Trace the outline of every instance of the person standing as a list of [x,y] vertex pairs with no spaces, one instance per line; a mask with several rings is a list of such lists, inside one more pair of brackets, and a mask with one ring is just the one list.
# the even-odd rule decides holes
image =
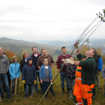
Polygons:
[[48,53],[46,49],[42,49],[41,51],[41,55],[38,60],[38,64],[37,62],[39,70],[40,68],[43,64],[44,59],[47,58],[48,58],[48,63],[51,67],[54,62],[53,57],[50,55]]
[[23,67],[26,65],[27,65],[28,57],[29,59],[29,54],[26,52],[24,52],[22,60],[20,62],[20,68],[22,72]]
[[1,93],[0,94],[2,98],[3,94],[3,90],[4,92],[3,87],[4,84],[5,86],[6,92],[7,94],[7,98],[10,98],[10,90],[9,86],[8,75],[7,75],[9,67],[9,60],[7,56],[3,54],[5,53],[4,52],[3,48],[0,48],[0,89]]
[[104,98],[105,96],[105,67],[104,70],[102,72],[103,77],[104,81]]
[[82,78],[81,76],[82,80],[82,87],[81,88],[83,101],[84,105],[92,105],[93,98],[92,100],[93,96],[93,89],[95,85],[96,77],[96,69],[97,65],[96,67],[96,62],[94,58],[94,54],[95,54],[93,50],[91,48],[88,52],[88,58],[86,60],[76,61],[75,60],[75,65],[78,65],[82,67]]
[[9,72],[11,81],[11,86],[12,94],[14,95],[15,94],[16,95],[18,90],[19,90],[18,86],[19,88],[19,84],[20,70],[20,65],[17,60],[17,57],[15,55],[13,58],[13,62],[14,63],[10,64],[9,68]]
[[62,54],[59,56],[58,57],[56,63],[58,70],[60,72],[61,86],[63,94],[65,91],[64,83],[66,79],[67,91],[69,93],[71,85],[70,87],[70,80],[68,76],[66,75],[68,74],[66,69],[64,69],[69,67],[65,64],[64,65],[65,60],[72,58],[71,57],[71,55],[69,54],[67,54],[67,50],[65,46],[61,48]]
[[95,60],[97,65],[96,72],[97,72],[96,81],[97,82],[96,85],[99,89],[100,87],[100,75],[103,68],[103,61],[101,56],[97,54],[97,52],[95,48],[90,49],[93,50],[95,54],[94,57]]
[[[22,71],[24,66],[28,64],[28,62],[29,54],[26,52],[24,52],[22,58],[22,60],[20,62],[20,69],[22,73]],[[26,85],[24,82],[24,90],[26,86]]]
[[[40,69],[40,82],[42,85],[42,94],[45,94],[45,93],[48,88],[50,84],[52,84],[53,80],[52,82],[52,69],[50,65],[48,63],[48,58],[45,58],[43,62],[43,64]],[[55,95],[55,94],[53,90],[53,88],[51,85],[50,89],[50,93],[51,92],[54,97]],[[46,95],[46,96],[47,96],[48,95]]]
[[36,75],[35,70],[36,72],[35,67],[32,62],[33,62],[31,57],[29,58],[28,59],[28,64],[23,67],[22,74],[22,80],[24,81],[22,81],[25,85],[25,97],[27,97],[31,96],[32,97],[34,93],[33,88],[34,90],[34,85],[36,82]]
[[34,47],[32,48],[32,52],[33,52],[31,56],[33,61],[33,65],[37,68],[35,68],[36,72],[36,80],[35,89],[38,94],[39,89],[38,88],[38,81],[40,81],[39,74],[39,69],[37,64],[38,60],[38,59],[40,56],[39,51],[38,53],[38,48]]

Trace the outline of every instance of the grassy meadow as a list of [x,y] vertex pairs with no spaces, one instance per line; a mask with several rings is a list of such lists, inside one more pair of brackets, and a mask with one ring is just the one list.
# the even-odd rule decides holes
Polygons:
[[[24,91],[22,82],[20,81],[19,91],[18,95],[11,98],[10,100],[4,99],[3,102],[0,103],[0,105],[76,105],[74,104],[73,104],[73,100],[69,98],[67,94],[65,94],[63,95],[61,91],[60,84],[60,78],[58,77],[55,82],[54,85],[54,90],[56,94],[56,96],[54,97],[49,93],[48,97],[43,99],[41,103],[42,104],[39,104],[40,98],[41,100],[41,96],[42,95],[38,94],[35,93],[33,97],[25,98],[24,97]],[[103,86],[104,82],[104,80],[103,80],[101,75],[100,74],[101,82],[101,89],[97,89],[97,95],[95,100],[93,104],[94,105],[105,105],[105,98],[103,94],[104,92]],[[56,75],[57,71],[56,73],[56,67],[54,66],[53,70],[53,74]]]

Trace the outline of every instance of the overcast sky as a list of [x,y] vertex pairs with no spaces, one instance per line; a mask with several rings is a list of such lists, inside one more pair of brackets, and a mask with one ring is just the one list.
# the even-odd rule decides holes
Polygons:
[[[0,37],[7,37],[17,39],[27,40],[31,41],[38,40],[68,40],[72,38],[77,38],[82,32],[87,25],[93,20],[96,15],[96,13],[105,8],[105,0],[1,0],[0,3]],[[94,37],[98,37],[99,34],[101,37],[105,37],[105,23],[103,24],[102,24],[96,32],[95,31]]]

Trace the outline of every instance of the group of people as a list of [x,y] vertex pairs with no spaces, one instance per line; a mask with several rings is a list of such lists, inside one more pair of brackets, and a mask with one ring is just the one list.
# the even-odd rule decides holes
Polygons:
[[[56,62],[57,68],[57,70],[60,75],[62,94],[68,93],[67,94],[71,97],[69,98],[75,97],[76,105],[92,105],[92,101],[96,94],[96,86],[99,87],[99,75],[103,68],[103,62],[101,56],[99,56],[94,48],[89,49],[85,54],[81,54],[79,50],[76,52],[76,56],[74,57],[68,53],[67,49],[65,46],[61,48],[61,53],[58,57],[55,63],[53,59],[53,58],[48,52],[46,49],[41,49],[41,52],[38,51],[38,48],[34,47],[32,49],[32,53],[31,55],[26,52],[23,55],[23,57],[19,64],[18,58],[16,56],[12,57],[12,61],[11,64],[8,58],[4,53],[3,48],[0,48],[0,101],[2,101],[5,96],[4,95],[5,91],[7,93],[7,97],[8,99],[17,94],[19,85],[20,78],[22,78],[22,82],[24,85],[24,89],[25,97],[33,97],[35,90],[38,94],[40,91],[43,96],[50,85],[49,89],[53,96],[55,96],[55,93],[53,87],[53,70],[53,66]],[[103,76],[105,80],[105,71],[104,69]],[[66,92],[65,85],[65,81],[66,83],[67,90]],[[44,96],[47,97],[48,93]]]
[[[67,54],[67,50],[66,47],[62,47],[62,54],[58,57],[57,62],[58,71],[60,71],[61,83],[62,90],[63,94],[65,91],[64,84],[64,80],[66,80],[67,86],[67,92],[69,93],[70,97],[74,96],[76,104],[77,105],[92,105],[94,99],[96,95],[96,87],[99,88],[100,88],[100,73],[102,73],[105,80],[105,69],[103,72],[103,62],[102,57],[98,55],[96,49],[92,48],[85,52],[85,54],[81,54],[79,50],[76,51],[76,58],[74,58],[69,54]],[[104,94],[105,96],[105,93]]]
[[[34,93],[34,89],[35,90],[37,94],[41,89],[41,94],[42,93],[43,95],[46,91],[49,85],[53,82],[52,71],[52,66],[54,62],[53,58],[49,55],[46,49],[42,49],[40,54],[38,51],[38,48],[34,47],[32,49],[32,53],[30,56],[26,51],[23,55],[23,57],[19,64],[19,62],[16,56],[13,56],[12,59],[11,64],[8,58],[4,53],[3,48],[0,48],[0,99],[1,101],[4,97],[4,92],[8,93],[7,94],[7,97],[8,99],[12,97],[10,96],[16,95],[18,92],[19,88],[18,88],[20,83],[19,83],[21,76],[22,78],[22,82],[24,85],[25,98],[26,97],[32,97]],[[52,86],[51,85],[50,90],[53,96],[55,96],[55,94]],[[40,88],[41,88],[39,91],[39,86],[40,84]],[[38,86],[38,82],[39,84]],[[46,96],[47,98],[47,95]]]

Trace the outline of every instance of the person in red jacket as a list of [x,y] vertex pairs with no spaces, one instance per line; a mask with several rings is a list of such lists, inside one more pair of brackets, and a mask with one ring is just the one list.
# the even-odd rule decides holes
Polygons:
[[65,46],[61,48],[62,55],[61,53],[60,57],[59,55],[56,62],[57,68],[60,73],[61,85],[62,91],[64,94],[65,90],[64,83],[66,79],[67,88],[68,94],[70,91],[71,86],[70,83],[71,83],[69,77],[65,74],[67,74],[67,70],[64,68],[67,68],[67,64],[66,66],[64,62],[66,62],[64,61],[71,58],[71,55],[69,54],[67,54],[67,50]]

